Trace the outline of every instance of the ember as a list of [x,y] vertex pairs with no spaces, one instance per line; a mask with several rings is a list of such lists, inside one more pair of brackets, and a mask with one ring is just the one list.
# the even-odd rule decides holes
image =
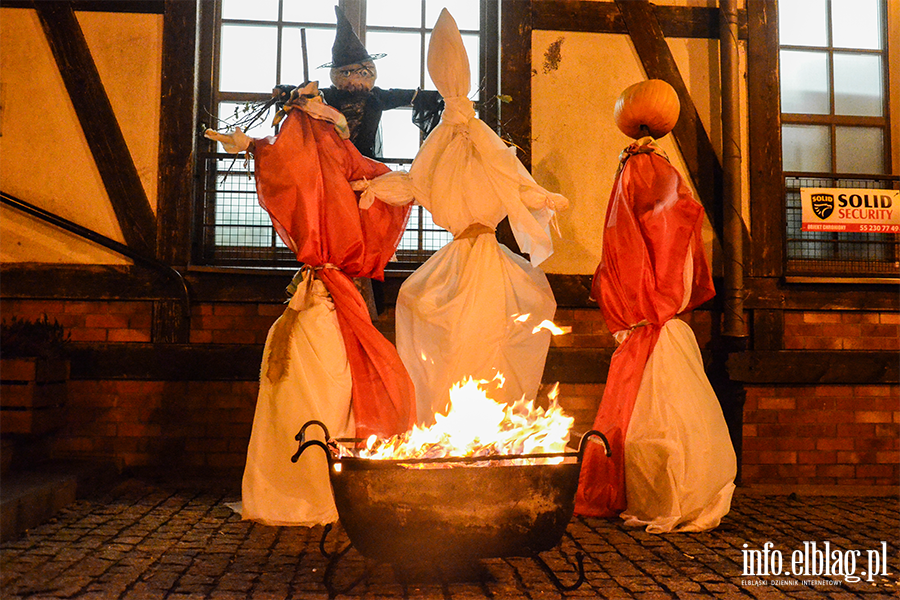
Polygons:
[[[416,459],[446,457],[479,457],[497,455],[515,455],[557,453],[564,453],[574,419],[565,415],[557,402],[558,386],[554,386],[549,395],[550,403],[546,410],[523,398],[509,406],[489,399],[485,388],[492,382],[470,378],[453,386],[450,392],[450,403],[447,413],[435,415],[436,422],[428,427],[417,426],[405,433],[381,441],[372,435],[367,441],[365,448],[359,451],[359,458],[380,459]],[[563,461],[562,456],[535,458],[517,458],[511,464],[555,464]],[[419,463],[417,467],[450,467],[451,463]],[[487,466],[490,461],[469,464]]]

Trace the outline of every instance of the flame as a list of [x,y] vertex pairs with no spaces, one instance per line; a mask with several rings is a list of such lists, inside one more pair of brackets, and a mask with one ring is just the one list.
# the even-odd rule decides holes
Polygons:
[[553,335],[563,335],[571,332],[571,327],[569,326],[561,327],[549,320],[545,319],[531,331],[535,334],[544,329],[548,330]]
[[559,395],[559,382],[555,382],[547,395],[549,400],[553,403],[555,403]]
[[[573,327],[569,326],[558,326],[550,320],[544,319],[543,321],[532,329],[532,334],[536,334],[543,330],[548,330],[553,335],[561,335],[571,333]],[[526,323],[531,317],[531,313],[527,313],[521,314],[512,315],[513,321],[516,323]]]
[[[546,410],[523,398],[510,405],[496,402],[489,398],[484,388],[491,382],[467,378],[450,389],[450,404],[446,414],[435,414],[435,424],[428,427],[416,426],[406,433],[381,441],[371,435],[359,457],[376,459],[409,459],[444,457],[466,457],[511,454],[564,453],[574,419],[565,415],[557,402],[558,385],[551,390],[550,405]],[[540,459],[516,459],[513,464],[536,463],[562,463],[562,457]],[[503,381],[503,376],[499,374],[493,379]]]

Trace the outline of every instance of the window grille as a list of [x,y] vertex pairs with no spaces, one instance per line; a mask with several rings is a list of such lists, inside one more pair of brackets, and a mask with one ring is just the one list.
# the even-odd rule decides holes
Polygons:
[[836,188],[900,189],[900,177],[890,176],[859,178],[816,176],[788,173],[785,178],[786,200],[786,249],[788,258],[787,273],[794,276],[897,277],[900,273],[900,234],[801,231],[801,216],[800,189],[813,187]]
[[[335,29],[334,3],[281,0],[216,0],[210,21],[211,39],[209,113],[200,119],[208,125],[231,121],[252,103],[267,100],[276,84],[302,84],[301,29],[305,31],[310,80],[319,80],[320,89],[331,85],[329,70],[316,68],[330,61]],[[380,88],[435,89],[426,70],[426,56],[431,30],[442,8],[446,6],[456,19],[469,55],[472,74],[471,96],[476,101],[485,88],[482,78],[487,14],[494,2],[481,0],[346,0],[340,2],[351,22],[358,17],[360,37],[369,52],[388,54],[375,62],[378,72],[376,84]],[[297,260],[274,231],[267,213],[257,203],[252,160],[223,153],[218,145],[217,151],[200,155],[201,201],[198,222],[197,260],[202,264],[244,266],[275,266]],[[415,205],[395,257],[399,268],[414,267],[453,239],[450,233],[434,224],[427,210]],[[394,170],[408,168],[423,138],[412,121],[412,108],[398,108],[382,113],[383,148],[381,161]],[[247,134],[254,138],[273,134],[271,113]]]

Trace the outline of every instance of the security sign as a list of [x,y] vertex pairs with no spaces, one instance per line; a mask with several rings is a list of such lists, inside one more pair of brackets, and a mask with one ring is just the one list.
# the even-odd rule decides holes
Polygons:
[[801,188],[802,222],[801,231],[863,232],[876,233],[900,233],[900,190],[841,188]]

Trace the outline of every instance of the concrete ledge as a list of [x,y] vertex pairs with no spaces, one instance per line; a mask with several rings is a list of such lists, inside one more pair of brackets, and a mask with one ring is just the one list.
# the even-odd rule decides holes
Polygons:
[[8,473],[3,476],[0,488],[0,541],[15,539],[30,529],[44,522],[101,482],[119,473],[113,465],[104,463],[89,463],[81,461],[48,461],[25,471]]

